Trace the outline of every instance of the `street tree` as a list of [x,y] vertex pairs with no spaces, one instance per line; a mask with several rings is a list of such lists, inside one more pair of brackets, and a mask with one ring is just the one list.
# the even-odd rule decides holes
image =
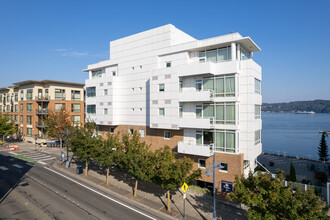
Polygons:
[[139,134],[135,131],[132,136],[128,135],[122,135],[122,146],[117,153],[116,160],[117,165],[122,169],[126,170],[129,173],[135,178],[135,184],[134,191],[133,195],[136,196],[138,184],[138,180],[147,181],[151,181],[154,175],[154,155],[150,150],[150,146],[140,140]]
[[88,172],[88,168],[89,162],[93,159],[95,159],[96,153],[96,149],[103,144],[102,143],[102,138],[99,136],[95,134],[95,125],[92,123],[86,123],[84,127],[79,127],[77,126],[70,132],[69,137],[69,145],[73,154],[77,157],[79,161],[84,162],[85,162],[85,176],[87,176]]
[[328,208],[324,202],[320,200],[320,197],[316,196],[312,190],[308,190],[304,192],[299,188],[293,190],[291,184],[285,187],[283,183],[284,179],[282,171],[277,172],[276,176],[266,173],[262,173],[259,171],[257,176],[253,176],[251,171],[246,179],[243,174],[240,179],[237,175],[234,190],[230,195],[230,198],[248,206],[247,217],[250,219],[321,219],[327,219],[327,214]]
[[328,147],[326,141],[327,133],[325,132],[323,132],[321,138],[320,143],[318,149],[319,160],[322,161],[323,161],[327,162],[328,160]]
[[0,113],[0,135],[2,135],[3,139],[3,143],[6,135],[8,135],[13,134],[17,132],[17,128],[14,124],[12,120],[10,118],[8,114],[1,114],[1,111]]
[[294,182],[298,181],[296,179],[296,175],[295,168],[292,162],[292,160],[290,166],[289,181]]
[[116,150],[121,148],[121,143],[118,134],[114,135],[114,134],[107,133],[107,138],[102,140],[100,145],[96,145],[96,156],[95,156],[98,163],[102,166],[106,168],[106,185],[110,184],[109,183],[108,178],[109,180],[109,174],[110,166],[114,164],[116,156]]
[[155,174],[153,180],[154,183],[158,184],[163,187],[166,191],[167,197],[167,210],[169,211],[171,210],[170,203],[170,190],[175,190],[181,185],[185,182],[188,184],[192,183],[196,179],[201,177],[201,169],[196,170],[192,170],[193,166],[193,161],[186,157],[181,158],[177,159],[175,157],[176,153],[172,151],[168,145],[163,148],[155,151]]
[[46,129],[47,133],[50,138],[59,138],[60,140],[61,146],[62,148],[62,141],[63,139],[61,134],[63,134],[67,129],[71,130],[72,129],[71,122],[70,114],[69,113],[65,111],[65,108],[61,108],[58,112],[53,111],[49,111],[47,115],[45,117],[45,121]]

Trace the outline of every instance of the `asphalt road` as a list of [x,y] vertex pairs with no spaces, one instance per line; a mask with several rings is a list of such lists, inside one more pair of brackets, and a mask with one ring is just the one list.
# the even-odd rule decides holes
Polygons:
[[154,213],[150,215],[150,209],[148,212],[121,201],[120,198],[114,198],[90,187],[53,170],[49,167],[42,166],[38,164],[32,166],[26,162],[21,160],[0,154],[0,219],[68,219],[72,220],[77,219],[81,220],[104,219],[160,219]]

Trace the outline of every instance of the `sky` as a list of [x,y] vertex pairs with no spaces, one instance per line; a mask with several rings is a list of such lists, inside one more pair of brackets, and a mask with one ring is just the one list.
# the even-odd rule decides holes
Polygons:
[[330,0],[271,0],[235,1],[211,0],[205,1],[165,0],[141,1],[81,0],[0,0],[0,88],[10,86],[14,83],[26,80],[54,80],[78,82],[83,83],[88,76],[83,70],[90,64],[109,59],[109,42],[127,36],[167,24],[171,24],[197,39],[204,39],[234,32],[238,32],[243,36],[250,36],[261,49],[261,52],[255,52],[253,58],[262,68],[262,94],[264,103],[285,102],[301,100],[330,99]]

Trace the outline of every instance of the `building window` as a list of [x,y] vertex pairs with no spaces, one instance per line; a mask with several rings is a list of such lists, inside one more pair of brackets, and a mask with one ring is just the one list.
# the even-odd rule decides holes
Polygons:
[[96,114],[96,105],[87,105],[87,114]]
[[26,98],[27,96],[27,100],[33,100],[33,89],[28,89],[27,91]]
[[65,100],[66,99],[65,96],[65,89],[55,89],[55,100]]
[[196,145],[203,145],[203,132],[201,131],[196,131]]
[[104,69],[100,69],[102,70],[98,70],[92,71],[92,79],[98,78],[102,77],[102,75],[104,71]]
[[240,47],[240,60],[245,60],[250,59],[250,53],[245,50],[244,48]]
[[23,113],[23,104],[20,104],[20,112]]
[[65,111],[65,103],[55,103],[55,112]]
[[86,89],[87,97],[95,97],[96,95],[96,88],[94,87],[87,87]]
[[255,145],[259,144],[261,141],[261,130],[257,130],[256,132],[255,130]]
[[205,169],[206,167],[206,160],[204,159],[198,159],[198,168],[200,168]]
[[28,113],[32,113],[33,112],[32,107],[32,103],[27,103],[27,111]]
[[196,118],[202,118],[202,112],[203,106],[201,105],[196,105]]
[[21,114],[20,119],[20,124],[23,124],[23,116]]
[[205,78],[203,80],[203,90],[206,91],[211,91],[214,93],[215,97],[231,97],[235,96],[235,76],[231,75],[227,75],[229,76],[221,76],[217,77]]
[[78,101],[82,100],[81,99],[81,96],[80,91],[72,90],[71,93],[71,100]]
[[261,81],[255,78],[255,93],[260,94],[261,94]]
[[2,95],[0,95],[0,103],[4,102],[2,100]]
[[159,91],[161,92],[165,91],[165,85],[163,84],[159,84]]
[[10,112],[10,105],[7,105],[7,112]]
[[129,136],[132,136],[134,132],[134,129],[130,128],[128,131]]
[[114,132],[114,128],[111,127],[110,129],[110,133],[113,134]]
[[170,139],[171,138],[171,134],[170,131],[164,131],[164,139]]
[[14,119],[15,123],[18,123],[18,115],[16,115],[14,116],[15,120]]
[[20,135],[23,135],[23,127],[20,127]]
[[116,71],[112,71],[112,76],[116,76]]
[[197,80],[196,79],[195,84],[196,91],[201,91],[202,89],[202,80]]
[[140,137],[145,137],[145,130],[144,129],[140,129],[139,132],[140,133]]
[[32,116],[27,116],[27,125],[32,125]]
[[18,104],[15,104],[15,112],[18,112]]
[[75,113],[79,113],[81,110],[81,105],[79,104],[71,104],[71,112]]
[[32,128],[27,128],[27,135],[28,137],[32,137]]
[[20,93],[20,101],[23,101],[24,99],[24,90],[21,90]]
[[171,66],[171,62],[166,62],[166,68],[172,67]]
[[104,108],[104,115],[107,115],[108,113],[108,109],[106,108]]
[[79,126],[81,122],[81,116],[79,115],[73,115],[72,117],[71,115],[71,120],[74,126]]
[[[235,124],[235,112],[236,114],[235,107],[235,103],[217,103],[213,104],[204,104],[203,107],[203,118],[210,118],[210,123],[221,124]],[[196,118],[197,116],[197,105],[196,107]]]
[[108,89],[104,89],[104,96],[107,96],[108,94]]
[[232,59],[231,54],[231,46],[226,47],[218,48],[214,49],[205,51],[200,51],[198,55],[199,59],[199,62],[211,62],[215,63],[230,60]]
[[228,172],[228,163],[220,163],[221,166],[223,166],[223,168],[219,168],[219,171],[226,172]]
[[235,153],[236,151],[236,136],[235,131],[225,130],[206,130],[202,131],[196,131],[196,145],[214,145],[216,153],[217,152],[226,152]]
[[159,108],[159,115],[161,116],[165,116],[165,109],[163,108]]
[[42,89],[38,89],[38,98],[41,98],[42,96]]
[[261,117],[261,105],[255,105],[255,119],[260,119]]
[[183,86],[183,81],[181,79],[179,82],[179,92],[182,92]]
[[16,91],[15,96],[15,102],[18,102],[18,93]]
[[47,99],[48,101],[49,97],[49,89],[45,89],[45,99]]
[[179,117],[182,118],[183,116],[183,106],[181,103],[179,106]]

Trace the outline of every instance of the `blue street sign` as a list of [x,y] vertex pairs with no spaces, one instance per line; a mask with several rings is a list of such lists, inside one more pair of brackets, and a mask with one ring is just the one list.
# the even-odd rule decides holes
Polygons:
[[222,180],[221,183],[221,191],[224,192],[232,192],[232,188],[233,184],[234,183],[226,181]]

